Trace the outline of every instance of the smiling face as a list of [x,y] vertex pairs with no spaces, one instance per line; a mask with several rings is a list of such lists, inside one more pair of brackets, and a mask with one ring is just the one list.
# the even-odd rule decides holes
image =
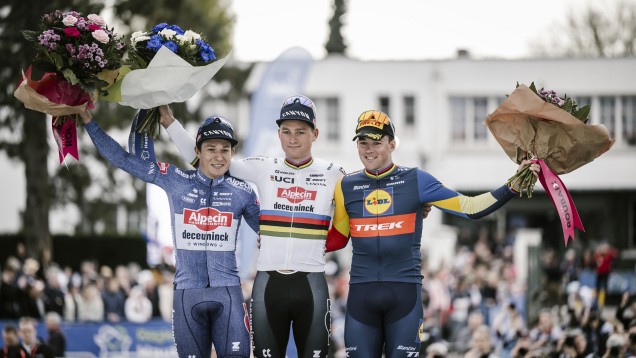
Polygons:
[[392,153],[396,146],[396,142],[388,136],[384,136],[379,140],[375,140],[365,137],[359,137],[357,140],[357,146],[360,159],[366,170],[371,172],[380,170],[389,166],[392,162]]
[[219,139],[209,139],[201,143],[201,148],[194,147],[196,154],[199,159],[199,167],[202,173],[208,177],[214,179],[223,175],[228,171],[234,151],[230,144],[227,140]]
[[311,155],[311,148],[318,135],[318,129],[313,129],[308,123],[297,120],[286,120],[280,123],[278,133],[282,148],[288,160],[295,162],[299,162],[308,159]]

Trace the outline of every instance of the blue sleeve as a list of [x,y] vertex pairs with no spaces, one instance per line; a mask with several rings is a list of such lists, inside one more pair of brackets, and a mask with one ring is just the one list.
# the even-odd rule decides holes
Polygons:
[[417,173],[420,201],[423,203],[429,203],[438,208],[446,212],[454,215],[461,216],[471,219],[479,219],[490,214],[501,207],[517,194],[505,185],[489,192],[472,197],[464,195],[451,189],[446,188],[435,178],[431,175],[419,169]]
[[114,139],[104,132],[94,119],[85,125],[86,130],[100,155],[106,159],[110,164],[125,171],[130,174],[146,182],[155,184],[162,187],[161,179],[156,183],[158,168],[156,163],[144,160],[125,151]]
[[246,196],[247,200],[246,204],[243,211],[243,217],[246,223],[251,227],[254,232],[258,233],[259,229],[260,205],[256,194],[253,190],[251,193]]

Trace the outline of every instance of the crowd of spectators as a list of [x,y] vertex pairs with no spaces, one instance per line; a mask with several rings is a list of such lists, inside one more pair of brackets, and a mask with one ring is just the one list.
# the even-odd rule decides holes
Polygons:
[[[539,292],[529,292],[525,283],[517,279],[517,269],[513,263],[512,244],[499,240],[491,241],[488,235],[482,235],[474,244],[458,246],[453,262],[441,265],[434,270],[429,270],[424,256],[423,273],[423,297],[426,309],[423,331],[419,333],[423,340],[421,357],[465,356],[473,357],[616,357],[636,353],[636,301],[626,292],[618,305],[611,307],[600,304],[594,287],[581,285],[578,279],[582,269],[596,270],[594,251],[569,248],[564,254],[548,248],[541,252],[542,280]],[[61,322],[129,322],[142,323],[155,319],[171,322],[173,268],[168,265],[146,269],[135,263],[115,267],[101,266],[94,260],[83,261],[78,271],[52,263],[43,267],[39,261],[16,254],[2,263],[2,276],[0,284],[0,319],[17,322],[20,318],[31,317],[40,322],[46,322],[50,335],[55,336]],[[348,268],[340,262],[338,253],[328,254],[327,277],[330,288],[332,330],[331,357],[344,357],[344,320],[348,287]],[[531,318],[526,303],[528,299],[540,302],[541,310]],[[249,300],[252,282],[248,279],[242,281],[245,298]],[[606,251],[607,246],[597,245]]]

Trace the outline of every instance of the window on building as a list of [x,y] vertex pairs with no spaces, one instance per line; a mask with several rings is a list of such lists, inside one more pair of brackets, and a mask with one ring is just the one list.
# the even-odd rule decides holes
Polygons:
[[413,126],[415,122],[415,97],[413,96],[405,96],[403,100],[404,100],[404,116],[405,124],[408,126]]
[[607,128],[611,138],[615,138],[615,97],[605,96],[600,96],[600,123],[604,124]]
[[482,123],[486,118],[488,114],[488,107],[487,105],[488,101],[486,97],[478,97],[473,99],[474,107],[473,117],[474,139],[477,141],[485,141],[487,138],[487,127]]
[[466,102],[464,97],[450,97],[451,112],[452,140],[455,141],[462,141],[466,139],[466,131],[465,120],[464,120],[466,112]]
[[621,113],[622,135],[623,139],[627,144],[632,145],[636,145],[636,96],[621,96]]
[[317,97],[313,98],[316,106],[317,112],[318,127],[321,129],[321,136],[325,136],[328,141],[338,141],[340,137],[340,119],[339,115],[340,111],[339,106],[339,99],[336,97]]
[[390,98],[387,96],[381,96],[380,98],[379,96],[379,101],[380,111],[381,111],[390,116],[391,118],[390,109]]
[[463,141],[473,143],[486,143],[488,136],[487,126],[482,125],[488,114],[488,97],[451,97],[450,101],[452,141]]
[[333,141],[339,140],[339,136],[340,132],[339,127],[340,122],[339,117],[339,103],[338,98],[334,97],[326,98],[326,112],[327,132],[327,136],[328,140]]

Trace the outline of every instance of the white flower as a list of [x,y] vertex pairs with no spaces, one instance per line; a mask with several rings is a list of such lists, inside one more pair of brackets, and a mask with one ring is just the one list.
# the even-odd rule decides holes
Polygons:
[[100,16],[96,14],[89,14],[87,17],[90,21],[97,25],[101,26],[105,25],[105,23],[104,19]]
[[77,18],[71,15],[66,15],[62,21],[65,26],[72,26],[76,24],[78,20]]
[[102,42],[103,43],[107,43],[109,40],[109,36],[105,31],[101,30],[96,30],[91,33],[94,38],[98,41]]
[[170,40],[176,35],[176,31],[166,28],[165,28],[159,32],[160,35],[169,40]]
[[186,30],[184,34],[184,36],[187,41],[191,41],[193,42],[196,40],[201,39],[201,36],[197,33],[190,30]]
[[132,45],[136,45],[137,43],[141,41],[145,41],[150,40],[150,36],[145,35],[141,35],[133,38],[131,38],[131,41]]

